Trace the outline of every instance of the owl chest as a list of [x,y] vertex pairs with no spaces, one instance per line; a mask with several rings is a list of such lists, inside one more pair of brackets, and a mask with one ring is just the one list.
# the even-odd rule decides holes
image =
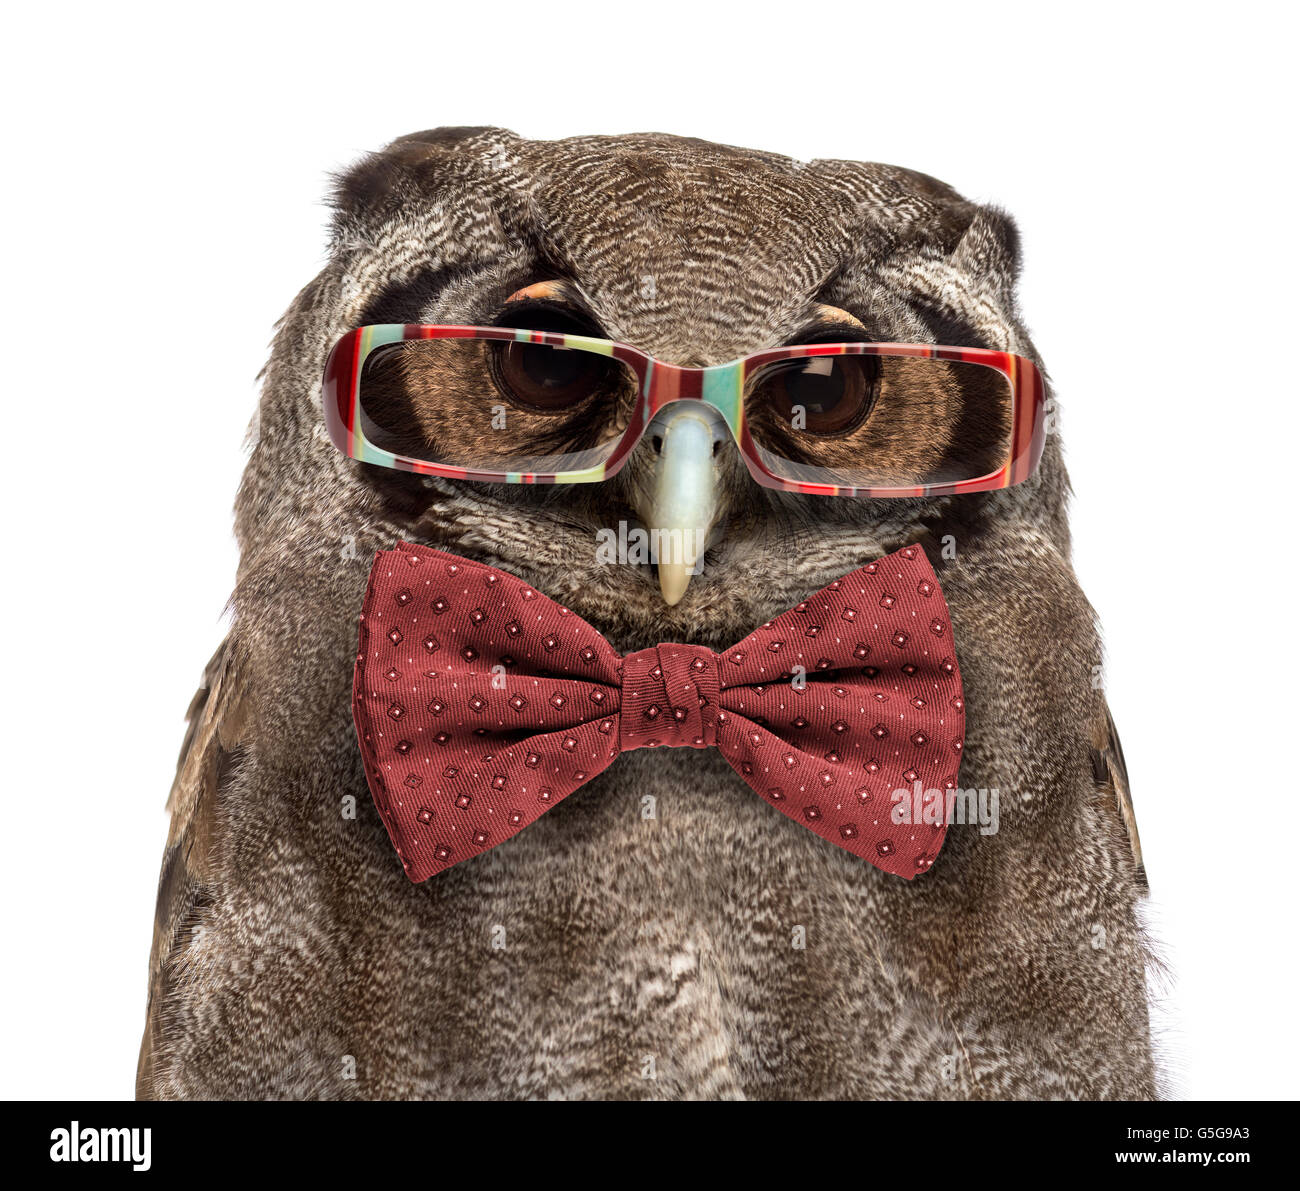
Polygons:
[[[476,1093],[573,1097],[716,1096],[756,1094],[782,1070],[768,1094],[813,1094],[830,1085],[849,1095],[875,1060],[846,1036],[870,1028],[886,1035],[905,1007],[896,999],[891,972],[863,957],[881,954],[884,914],[877,902],[897,881],[834,848],[764,803],[712,750],[645,750],[624,755],[606,772],[507,844],[436,879],[443,883],[412,936],[421,939],[398,1020],[404,1037],[418,1041],[405,1071],[422,1072],[420,1094],[445,1095],[472,1084]],[[463,1056],[454,1080],[436,1061],[450,1046]]]

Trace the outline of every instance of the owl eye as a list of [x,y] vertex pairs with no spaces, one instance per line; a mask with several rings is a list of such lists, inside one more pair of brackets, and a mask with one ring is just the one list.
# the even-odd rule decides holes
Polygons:
[[590,352],[564,349],[542,344],[492,344],[489,353],[489,368],[494,383],[501,393],[516,404],[539,412],[558,412],[573,408],[597,393],[608,390],[612,379],[613,369],[608,359]]
[[753,395],[768,405],[777,418],[797,429],[820,435],[842,435],[856,429],[866,417],[875,401],[879,389],[880,365],[878,358],[862,356],[817,356],[777,362],[764,368],[755,381]]

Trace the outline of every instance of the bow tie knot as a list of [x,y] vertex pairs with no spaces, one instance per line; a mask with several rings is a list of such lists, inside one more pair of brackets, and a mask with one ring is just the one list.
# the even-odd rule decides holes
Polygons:
[[665,644],[628,654],[623,660],[620,746],[624,751],[647,747],[678,747],[711,748],[717,744],[720,684],[717,655],[705,647],[681,644]]

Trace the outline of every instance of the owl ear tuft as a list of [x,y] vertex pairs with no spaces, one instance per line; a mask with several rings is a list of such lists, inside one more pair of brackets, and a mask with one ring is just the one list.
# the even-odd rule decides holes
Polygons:
[[439,163],[454,160],[455,154],[467,154],[516,141],[518,136],[509,130],[487,126],[447,126],[410,134],[397,138],[382,149],[368,154],[352,166],[334,175],[331,199],[337,219],[360,219],[372,213],[383,213],[396,208],[437,174]]
[[1020,232],[1012,217],[997,206],[981,206],[952,253],[953,264],[975,278],[994,285],[1003,295],[1010,297],[1013,293],[1020,273],[1022,260]]
[[406,173],[407,161],[385,150],[368,154],[352,166],[333,175],[330,201],[338,219],[358,218],[385,202],[399,186]]

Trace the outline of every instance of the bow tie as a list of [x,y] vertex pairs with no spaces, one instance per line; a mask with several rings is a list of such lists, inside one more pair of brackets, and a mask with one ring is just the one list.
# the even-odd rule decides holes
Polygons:
[[923,549],[912,545],[837,580],[721,653],[696,645],[663,644],[621,656],[594,627],[515,577],[472,560],[405,543],[375,557],[362,612],[353,692],[354,718],[370,790],[407,874],[418,882],[507,840],[610,765],[620,752],[647,747],[713,748],[766,803],[823,838],[886,871],[909,879],[932,866],[945,836],[946,814],[914,812],[924,802],[945,806],[946,792],[956,788],[964,731],[964,705],[946,605]]

